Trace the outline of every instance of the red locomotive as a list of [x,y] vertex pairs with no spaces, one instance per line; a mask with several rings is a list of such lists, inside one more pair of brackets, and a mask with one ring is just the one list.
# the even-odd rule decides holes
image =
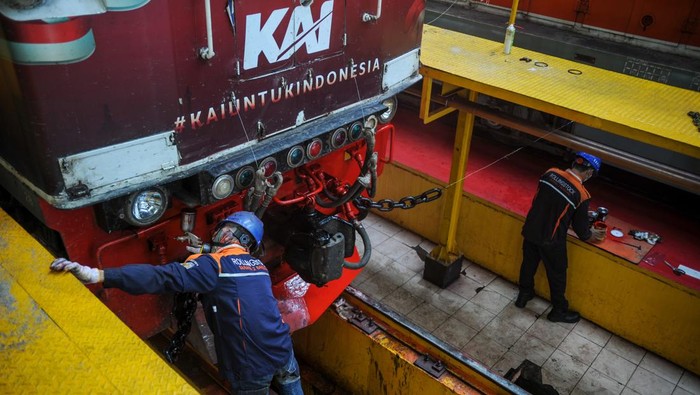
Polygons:
[[[277,298],[286,303],[284,314],[299,327],[315,321],[367,262],[371,248],[359,221],[363,215],[353,202],[359,195],[370,196],[386,155],[397,93],[416,82],[425,0],[368,0],[353,2],[334,0],[296,0],[292,1],[214,0],[171,2],[160,0],[110,0],[47,2],[40,0],[15,0],[0,3],[1,124],[3,141],[0,151],[0,180],[3,188],[47,227],[57,233],[69,258],[98,267],[112,267],[133,262],[165,263],[187,256],[182,236],[189,232],[205,238],[218,220],[235,211],[250,210],[262,218],[266,226],[266,250],[262,259],[269,265]],[[173,297],[131,296],[117,290],[94,289],[101,299],[143,338],[168,327]],[[354,243],[358,233],[365,243],[364,254],[358,254]]]

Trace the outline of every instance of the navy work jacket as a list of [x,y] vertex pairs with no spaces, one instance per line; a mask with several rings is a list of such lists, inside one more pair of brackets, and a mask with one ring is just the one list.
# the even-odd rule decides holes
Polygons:
[[172,263],[160,266],[137,264],[104,270],[104,288],[118,288],[132,294],[179,292],[200,292],[207,321],[215,337],[216,349],[220,372],[229,380],[249,380],[272,375],[290,360],[292,353],[292,345],[289,326],[282,320],[276,300],[272,294],[270,277],[267,269],[261,261],[251,256],[241,246],[229,245],[212,254],[192,255],[183,263]]
[[588,210],[591,196],[577,177],[566,171],[555,168],[551,168],[541,176],[536,193],[522,229],[522,235],[528,241],[541,246],[565,243],[568,229],[570,225],[581,240],[587,240],[592,236],[588,222]]

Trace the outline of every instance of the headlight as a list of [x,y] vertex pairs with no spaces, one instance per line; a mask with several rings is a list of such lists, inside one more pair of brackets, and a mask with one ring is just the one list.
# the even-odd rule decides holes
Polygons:
[[155,187],[134,193],[127,198],[125,210],[126,214],[125,219],[129,224],[136,226],[143,226],[152,224],[159,220],[167,209],[168,203],[168,197],[166,192],[163,188]]
[[398,106],[398,102],[396,96],[383,100],[382,104],[387,107],[387,110],[379,115],[379,123],[385,124],[391,121],[395,115],[397,111]]

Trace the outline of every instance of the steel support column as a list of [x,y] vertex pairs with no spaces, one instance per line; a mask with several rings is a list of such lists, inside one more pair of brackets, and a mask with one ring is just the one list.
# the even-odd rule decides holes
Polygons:
[[[473,130],[475,116],[472,112],[459,111],[458,120],[452,158],[448,192],[444,195],[446,199],[440,222],[439,244],[431,252],[431,256],[441,262],[451,262],[459,255],[455,247],[455,242],[461,205],[463,189],[463,177],[465,172]],[[434,116],[429,116],[430,96],[432,79],[425,79],[423,89],[424,95],[421,109],[424,121],[429,122],[447,113],[444,109],[436,111]],[[472,102],[476,101],[477,92],[468,90],[468,100]]]

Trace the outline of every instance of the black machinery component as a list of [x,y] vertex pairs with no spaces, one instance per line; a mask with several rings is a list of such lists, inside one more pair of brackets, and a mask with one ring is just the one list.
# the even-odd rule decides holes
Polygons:
[[270,210],[265,218],[269,236],[285,247],[284,258],[301,277],[304,281],[320,286],[341,277],[345,259],[353,255],[355,243],[355,230],[353,225],[335,216],[327,216],[315,210],[302,209],[291,212],[284,210]]

